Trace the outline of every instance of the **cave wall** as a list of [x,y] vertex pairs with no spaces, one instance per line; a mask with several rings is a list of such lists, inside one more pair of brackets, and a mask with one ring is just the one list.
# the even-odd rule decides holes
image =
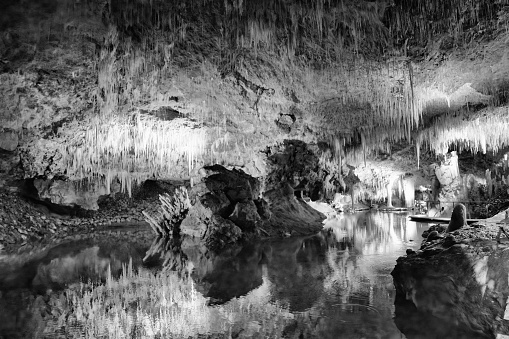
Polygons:
[[[388,162],[400,161],[391,148],[402,140],[416,146],[402,157],[418,165],[419,152],[445,153],[456,143],[463,149],[497,151],[506,134],[507,62],[506,41],[507,8],[502,4],[483,0],[476,5],[466,0],[420,3],[416,8],[405,1],[383,2],[349,2],[341,7],[335,2],[318,1],[324,11],[302,2],[267,2],[265,7],[250,1],[240,4],[216,1],[195,2],[91,1],[6,1],[1,2],[0,67],[0,139],[2,176],[79,181],[101,179],[108,185],[119,182],[122,190],[149,178],[184,180],[198,177],[197,170],[206,165],[219,164],[240,168],[258,178],[267,175],[264,151],[284,144],[285,140],[299,140],[311,145],[327,144],[317,154],[320,168],[329,176],[323,183],[330,196],[343,184],[343,164],[353,165],[359,172],[374,173],[380,180],[361,179],[366,190],[378,191],[396,170],[400,176],[410,171],[394,165],[378,166],[385,152]],[[281,21],[265,15],[270,9]],[[461,5],[461,14],[451,9]]]

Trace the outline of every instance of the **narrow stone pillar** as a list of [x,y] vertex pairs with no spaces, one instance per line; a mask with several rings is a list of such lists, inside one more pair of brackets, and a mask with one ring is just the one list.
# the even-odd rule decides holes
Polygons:
[[393,207],[392,204],[392,180],[390,180],[386,187],[387,191],[387,207]]

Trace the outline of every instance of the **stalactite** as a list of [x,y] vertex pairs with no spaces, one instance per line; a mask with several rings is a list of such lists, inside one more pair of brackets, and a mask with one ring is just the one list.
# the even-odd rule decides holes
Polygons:
[[421,138],[420,133],[416,139],[415,143],[416,153],[417,165],[417,169],[421,168],[420,167],[420,155],[421,141],[422,143]]
[[171,121],[163,121],[151,116],[136,113],[125,116],[117,116],[106,118],[96,117],[89,123],[90,127],[84,134],[84,139],[77,138],[76,143],[67,149],[70,156],[66,156],[68,172],[80,173],[81,178],[101,175],[106,178],[108,192],[112,181],[116,178],[120,180],[122,190],[130,194],[132,185],[151,177],[156,177],[171,173],[175,165],[183,162],[187,164],[188,171],[192,170],[197,155],[203,154],[208,139],[204,129],[197,124],[183,119],[175,119]]
[[453,116],[449,115],[438,118],[432,128],[425,129],[422,135],[431,150],[439,154],[446,154],[450,148],[454,146],[460,151],[466,150],[475,153],[480,152],[485,153],[489,150],[495,152],[509,144],[509,113],[503,108],[498,109],[493,109],[490,115],[486,116],[480,115],[466,119],[462,116]]

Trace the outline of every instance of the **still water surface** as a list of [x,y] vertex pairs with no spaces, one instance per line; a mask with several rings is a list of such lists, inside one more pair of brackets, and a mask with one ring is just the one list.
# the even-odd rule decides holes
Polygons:
[[[429,226],[408,221],[406,214],[375,212],[364,212],[353,214],[342,214],[325,222],[324,231],[312,236],[267,241],[249,244],[218,255],[211,254],[198,245],[182,244],[183,254],[177,255],[175,249],[136,240],[140,235],[109,241],[102,237],[66,242],[37,253],[3,257],[0,261],[0,269],[6,274],[0,275],[0,338],[47,337],[73,337],[65,329],[66,319],[59,319],[60,328],[52,332],[44,322],[51,316],[65,318],[62,311],[51,310],[52,305],[59,305],[68,288],[77,282],[95,280],[104,281],[109,271],[116,277],[130,259],[135,269],[145,267],[148,272],[158,272],[163,267],[177,269],[185,267],[192,270],[193,287],[206,302],[208,316],[199,315],[206,321],[215,322],[218,315],[229,314],[231,329],[222,331],[212,325],[195,328],[196,335],[214,337],[255,338],[262,337],[263,327],[272,324],[271,336],[290,338],[420,338],[470,338],[470,336],[432,317],[420,314],[410,305],[394,305],[395,291],[390,273],[395,266],[397,258],[404,255],[407,248],[418,249],[422,240],[421,235]],[[250,317],[234,315],[244,305],[255,305],[264,314],[264,308],[286,318],[281,326],[261,319],[254,310]],[[140,337],[134,331],[125,337]]]

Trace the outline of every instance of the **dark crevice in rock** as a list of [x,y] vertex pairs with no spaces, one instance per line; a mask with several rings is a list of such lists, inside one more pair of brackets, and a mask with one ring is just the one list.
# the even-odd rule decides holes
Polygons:
[[265,94],[270,97],[275,94],[275,90],[272,88],[266,88],[262,86],[258,85],[247,79],[243,76],[237,71],[233,71],[232,74],[235,79],[236,79],[237,83],[242,89],[244,96],[247,96],[247,89],[248,89],[257,96],[252,106],[253,109],[257,110],[257,106],[259,101],[263,94]]
[[[177,118],[183,118],[184,114],[170,107],[162,107],[155,111],[141,110],[140,111],[140,112],[146,114],[154,116],[161,120],[166,121],[170,121]],[[178,97],[177,100],[178,102]]]
[[51,123],[51,126],[48,127],[43,130],[47,133],[42,137],[46,139],[51,137],[52,136],[57,134],[59,130],[63,125],[72,121],[74,119],[71,117],[67,117],[65,118]]
[[84,216],[88,214],[88,212],[78,206],[65,206],[57,204],[52,203],[49,199],[41,199],[37,190],[34,184],[34,179],[28,179],[23,181],[20,185],[19,190],[19,195],[27,201],[31,203],[36,209],[42,212],[48,216],[51,212],[60,216]]

